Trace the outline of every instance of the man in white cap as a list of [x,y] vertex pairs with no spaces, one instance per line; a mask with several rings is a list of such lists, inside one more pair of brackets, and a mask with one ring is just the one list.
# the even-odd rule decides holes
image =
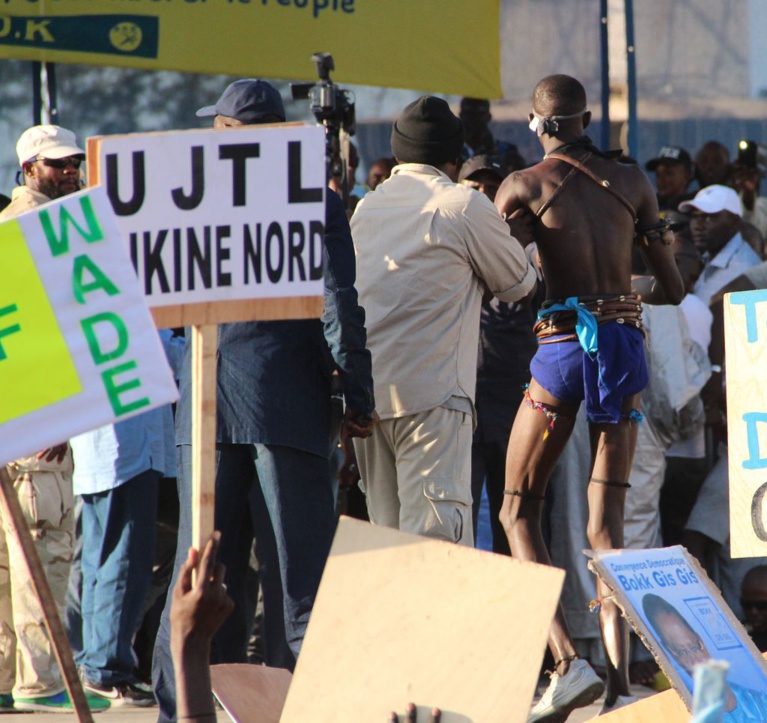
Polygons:
[[55,125],[41,125],[31,127],[24,132],[17,143],[16,149],[24,183],[13,190],[11,203],[0,215],[0,220],[5,220],[35,208],[43,204],[80,190],[80,167],[85,158],[85,152],[77,144],[75,134],[71,131]]
[[[11,709],[39,711],[72,710],[33,586],[23,556],[14,536],[5,534],[11,527],[10,515],[4,505],[0,506],[0,711]],[[72,453],[67,442],[17,460],[7,465],[49,583],[54,600],[63,608],[73,554],[74,524],[74,501],[72,487]],[[9,219],[78,190],[80,186],[80,167],[85,157],[73,132],[55,125],[42,125],[29,128],[21,136],[16,147],[24,183],[13,190],[11,203],[0,214],[0,222]],[[93,710],[109,707],[104,701],[88,698]]]
[[713,295],[732,280],[744,273],[747,269],[760,263],[761,259],[741,235],[740,231],[742,210],[740,200],[736,192],[731,187],[715,184],[701,189],[692,200],[679,204],[679,211],[691,214],[690,230],[694,242],[704,254],[706,265],[694,288],[694,293],[708,305]]
[[[734,189],[720,185],[710,185],[699,191],[692,200],[680,204],[679,211],[691,213],[690,231],[694,242],[704,253],[706,264],[694,288],[694,293],[708,305],[717,299],[722,289],[750,269],[761,263],[761,259],[740,233],[742,208],[738,194]],[[729,523],[727,515],[711,515],[710,511],[727,498],[726,458],[720,456],[720,460],[704,481],[686,525],[683,542],[698,559],[708,558],[717,569],[724,584],[723,593],[728,596],[727,583],[733,563],[728,553]],[[723,347],[714,339],[709,347],[712,375],[701,393],[706,413],[706,421],[713,429],[715,438],[726,441],[726,433],[722,427],[724,415],[723,374]],[[721,317],[721,305],[714,304],[715,316]]]

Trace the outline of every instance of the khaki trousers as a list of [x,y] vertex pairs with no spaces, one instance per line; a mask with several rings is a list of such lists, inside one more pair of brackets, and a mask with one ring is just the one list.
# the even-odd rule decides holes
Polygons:
[[[53,695],[64,689],[62,678],[22,551],[16,542],[10,515],[5,504],[0,504],[0,693],[12,693],[17,697],[37,697]],[[73,551],[74,524],[71,450],[60,469],[29,469],[22,464],[10,463],[7,468],[12,477],[21,507],[31,532],[54,599],[62,615]]]
[[473,427],[471,414],[439,407],[431,410],[400,418],[383,420],[368,439],[354,439],[354,444],[361,476],[360,487],[366,496],[368,511],[371,522],[412,533],[473,546],[471,479],[471,450]]

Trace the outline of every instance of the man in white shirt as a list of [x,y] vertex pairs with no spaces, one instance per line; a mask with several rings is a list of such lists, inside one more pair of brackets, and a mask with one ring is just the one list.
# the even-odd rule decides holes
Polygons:
[[[735,189],[713,184],[703,189],[690,201],[680,205],[680,211],[691,211],[691,234],[697,246],[706,248],[710,258],[695,286],[694,293],[707,304],[712,304],[715,320],[709,352],[712,375],[702,393],[708,424],[712,426],[715,436],[726,442],[726,431],[722,424],[723,414],[723,347],[721,327],[716,320],[717,314],[721,322],[720,294],[722,289],[761,263],[761,259],[743,238],[739,231],[741,219],[741,203]],[[712,578],[716,580],[729,604],[737,610],[737,596],[744,569],[742,564],[729,556],[729,517],[727,513],[727,498],[728,480],[725,448],[720,445],[718,462],[705,478],[685,526],[683,543],[704,565]],[[711,510],[717,510],[719,514],[711,514]]]
[[[521,246],[489,199],[476,191],[455,183],[463,141],[463,126],[444,100],[426,95],[406,107],[392,128],[392,151],[398,162],[389,179],[359,203],[351,224],[357,259],[357,285],[361,305],[365,308],[380,426],[369,439],[354,441],[371,522],[467,545],[473,544],[471,505],[471,456],[480,308],[486,290],[504,301],[518,301],[533,291],[536,276]],[[529,239],[525,226],[512,221],[516,238]]]
[[694,288],[694,294],[708,305],[714,294],[749,268],[760,263],[761,259],[743,238],[739,230],[742,211],[739,197],[733,189],[722,185],[710,185],[698,192],[692,200],[680,203],[679,211],[691,213],[690,229],[693,240],[698,247],[705,250],[706,265]]

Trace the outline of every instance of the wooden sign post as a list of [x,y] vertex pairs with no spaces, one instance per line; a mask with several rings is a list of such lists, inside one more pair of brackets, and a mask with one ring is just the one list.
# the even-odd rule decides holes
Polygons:
[[217,344],[217,326],[212,324],[192,326],[192,364],[193,368],[192,381],[192,445],[197,451],[192,460],[192,497],[195,502],[192,519],[192,545],[199,550],[204,549],[205,542],[214,528],[215,496],[216,410],[217,399],[216,394],[217,372],[216,358]]
[[215,490],[217,324],[243,321],[318,318],[322,313],[325,204],[325,141],[322,127],[297,124],[278,124],[219,130],[182,131],[89,138],[87,143],[89,180],[92,184],[104,183],[148,304],[158,328],[190,326],[192,351],[193,545],[201,550],[214,528]]

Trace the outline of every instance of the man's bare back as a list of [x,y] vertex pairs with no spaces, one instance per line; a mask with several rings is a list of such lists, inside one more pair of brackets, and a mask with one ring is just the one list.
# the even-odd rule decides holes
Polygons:
[[[585,401],[593,459],[588,482],[589,517],[587,533],[592,549],[617,549],[623,547],[623,510],[640,414],[640,393],[649,378],[644,355],[640,303],[632,296],[632,254],[636,243],[668,302],[679,303],[685,291],[670,248],[664,241],[655,193],[639,167],[620,164],[596,148],[583,133],[590,120],[584,87],[570,76],[556,75],[541,80],[534,93],[530,128],[537,131],[546,155],[540,164],[509,176],[496,195],[496,207],[508,217],[524,215],[535,219],[533,226],[549,302],[542,308],[536,330],[541,344],[531,364],[532,379],[513,426],[507,452],[505,497],[500,516],[515,558],[552,564],[540,528],[549,477],[572,432],[578,407]],[[580,660],[560,607],[551,626],[549,643],[556,664],[549,688],[532,710],[528,723],[553,723],[565,720],[570,711],[595,699],[605,687],[585,660]],[[607,682],[606,711],[629,702],[627,629],[615,604],[604,599],[599,616],[605,646]],[[599,580],[596,588],[600,599],[608,598],[610,590]]]
[[[673,303],[680,303],[682,290],[675,278],[676,269],[670,248],[661,242],[646,243],[642,230],[657,228],[659,214],[656,196],[648,179],[638,166],[619,163],[600,154],[582,134],[565,144],[555,137],[542,140],[546,153],[565,156],[583,164],[603,185],[563,160],[549,157],[531,168],[516,172],[507,177],[498,192],[495,203],[500,212],[509,216],[520,210],[536,217],[533,228],[547,289],[547,297],[552,299],[603,294],[627,294],[631,292],[631,260],[633,244],[638,243],[649,268]],[[625,204],[611,190],[621,195]],[[633,208],[636,220],[627,205]]]

